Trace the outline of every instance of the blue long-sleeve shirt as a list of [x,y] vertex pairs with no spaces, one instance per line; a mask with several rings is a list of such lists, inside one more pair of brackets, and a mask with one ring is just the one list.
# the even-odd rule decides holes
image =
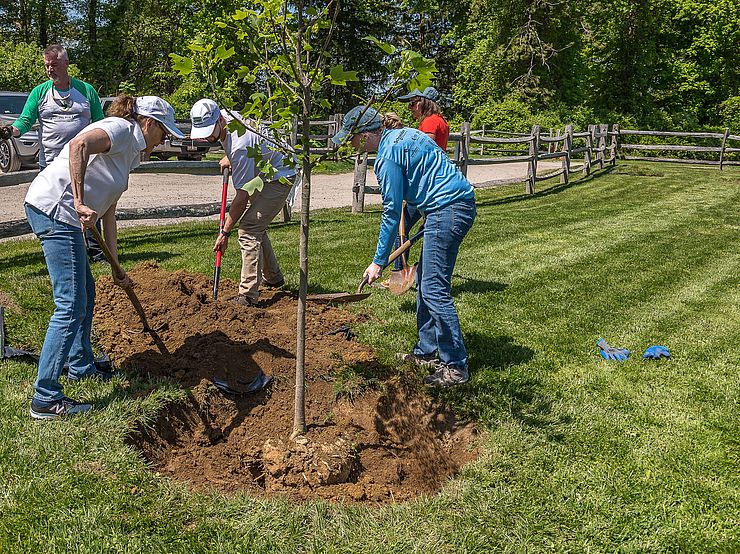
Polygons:
[[399,226],[403,201],[425,214],[463,200],[474,200],[474,190],[471,184],[429,136],[419,130],[408,128],[382,131],[374,168],[381,190],[383,209],[378,243],[373,262],[381,266],[387,264]]

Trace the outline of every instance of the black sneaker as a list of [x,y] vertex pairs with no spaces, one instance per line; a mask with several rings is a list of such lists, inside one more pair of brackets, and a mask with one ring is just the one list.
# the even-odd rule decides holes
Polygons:
[[77,382],[85,380],[95,380],[105,382],[110,380],[118,374],[113,368],[112,364],[100,364],[95,362],[93,370],[79,377],[68,374],[67,377],[68,381],[73,382]]
[[110,263],[104,253],[100,253],[90,257],[91,262],[94,263],[99,263],[105,265],[110,265]]
[[437,371],[433,374],[428,376],[423,379],[423,383],[427,386],[442,387],[448,387],[463,384],[468,382],[470,378],[468,369],[451,366],[441,362],[437,362]]
[[417,355],[413,353],[396,353],[396,359],[403,362],[411,363],[424,368],[433,368],[438,362],[436,354]]
[[92,409],[92,404],[78,402],[64,396],[63,398],[46,405],[42,405],[33,399],[30,410],[30,418],[38,420],[55,419],[62,416],[84,414]]

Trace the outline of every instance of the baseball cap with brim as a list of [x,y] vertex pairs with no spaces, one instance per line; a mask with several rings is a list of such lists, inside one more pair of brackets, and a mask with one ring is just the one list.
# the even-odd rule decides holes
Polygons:
[[194,104],[190,112],[190,116],[192,127],[190,136],[194,139],[202,139],[210,137],[213,133],[215,127],[221,116],[221,111],[217,104],[212,100],[208,99],[201,99]]
[[140,115],[152,118],[162,124],[167,130],[171,134],[179,138],[184,138],[184,134],[176,125],[175,120],[174,109],[168,102],[157,96],[144,96],[136,98],[136,107],[135,112]]
[[421,91],[417,88],[408,94],[398,97],[398,101],[409,101],[416,97],[420,97],[428,99],[436,102],[440,97],[440,95],[436,88],[429,86],[424,89],[424,91]]
[[360,106],[356,106],[344,116],[341,127],[338,133],[333,136],[332,141],[339,146],[348,136],[357,134],[363,132],[376,130],[381,127],[381,121],[380,114],[373,107]]

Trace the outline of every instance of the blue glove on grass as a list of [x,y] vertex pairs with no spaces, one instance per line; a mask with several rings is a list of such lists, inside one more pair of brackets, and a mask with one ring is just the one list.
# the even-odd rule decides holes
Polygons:
[[628,359],[630,352],[628,349],[611,347],[603,338],[600,338],[596,345],[600,348],[600,354],[605,360],[614,361],[625,361]]
[[661,357],[670,358],[670,352],[668,348],[664,346],[653,345],[647,348],[644,353],[643,356],[644,359],[660,359]]

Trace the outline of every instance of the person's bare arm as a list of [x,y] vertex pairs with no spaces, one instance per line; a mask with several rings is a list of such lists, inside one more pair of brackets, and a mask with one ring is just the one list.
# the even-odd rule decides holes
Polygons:
[[111,263],[113,279],[116,284],[124,288],[130,287],[133,283],[124,270],[123,275],[118,275],[115,269],[115,265],[119,264],[117,248],[117,222],[115,216],[116,204],[113,204],[103,215],[101,219],[103,229],[105,245],[112,259],[116,263]]
[[83,228],[88,228],[94,225],[98,215],[84,203],[84,182],[87,165],[91,155],[107,152],[111,147],[111,142],[107,133],[101,129],[94,129],[76,136],[69,142],[69,168],[74,198],[74,206]]
[[[249,195],[242,189],[236,191],[236,194],[231,203],[229,211],[226,215],[225,219],[224,228],[224,232],[230,232],[234,227],[245,212],[249,199]],[[214,246],[214,251],[221,250],[222,253],[225,252],[228,246],[228,237],[220,233]]]

